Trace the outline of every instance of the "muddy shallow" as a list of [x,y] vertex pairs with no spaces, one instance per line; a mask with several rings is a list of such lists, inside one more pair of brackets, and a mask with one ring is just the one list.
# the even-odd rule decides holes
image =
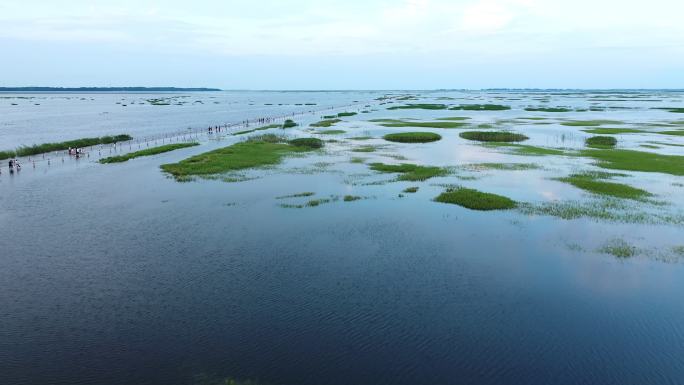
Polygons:
[[[158,166],[239,141],[241,137],[199,134],[200,146],[108,166],[94,162],[111,148],[91,149],[90,157],[78,160],[50,153],[51,165],[40,157],[35,167],[25,158],[22,173],[9,176],[4,160],[0,181],[0,382],[4,384],[196,384],[228,377],[257,380],[266,384],[596,384],[678,383],[684,376],[684,306],[684,264],[673,248],[684,245],[682,224],[608,221],[588,217],[570,220],[544,215],[530,215],[519,210],[480,212],[431,201],[448,185],[456,184],[502,195],[531,204],[559,201],[597,202],[600,198],[553,179],[580,170],[598,170],[590,159],[556,156],[535,157],[514,155],[458,138],[463,129],[385,128],[367,120],[381,118],[471,117],[470,123],[496,124],[531,137],[525,144],[580,149],[587,134],[578,127],[560,126],[560,120],[613,119],[627,123],[618,127],[642,127],[649,123],[682,120],[684,116],[649,107],[682,105],[682,94],[659,93],[642,97],[660,103],[635,100],[594,103],[635,108],[594,112],[548,113],[523,111],[523,107],[543,104],[534,98],[550,98],[549,106],[589,107],[598,94],[544,95],[529,93],[421,93],[420,100],[394,103],[499,103],[513,106],[512,111],[470,111],[386,110],[377,93],[322,95],[312,93],[232,95],[247,111],[216,112],[216,124],[261,116],[249,100],[265,104],[318,102],[317,108],[360,103],[333,112],[377,110],[347,118],[333,127],[348,133],[319,137],[336,140],[319,153],[288,159],[276,167],[239,173],[245,181],[229,183],[219,179],[178,183],[162,173]],[[118,112],[121,121],[88,125],[77,116],[54,132],[37,127],[30,107],[1,117],[2,149],[21,144],[86,136],[67,127],[89,127],[88,134],[127,133],[153,136],[165,134],[165,124],[145,125],[145,121],[169,121],[169,132],[187,124],[198,111],[147,105],[135,114]],[[637,211],[678,216],[684,208],[684,177],[655,173],[625,172],[617,181],[650,191],[656,203],[626,202]],[[349,162],[357,156],[366,162],[412,163],[455,168],[451,175],[420,182],[394,182],[396,175],[371,172],[367,165]],[[436,131],[445,139],[431,144],[403,144],[346,138],[403,131]],[[618,134],[620,148],[636,148],[650,140],[684,145],[683,137],[648,134]],[[463,165],[486,162],[538,164],[539,168],[527,170],[474,170]],[[316,207],[282,208],[282,203],[304,203],[311,198],[275,199],[300,192],[315,192],[314,198],[340,198]],[[618,238],[638,249],[632,258],[618,258],[599,250]],[[286,132],[290,136],[310,136],[309,126],[328,112],[297,116],[300,127]],[[549,125],[499,121],[535,116],[548,118]],[[684,147],[664,146],[654,152],[684,156]],[[383,146],[365,154],[350,150],[361,145]],[[420,186],[416,194],[401,194],[409,186]],[[363,200],[343,202],[344,195],[361,196]],[[124,143],[112,152],[129,151]],[[119,107],[112,98],[105,109]]]

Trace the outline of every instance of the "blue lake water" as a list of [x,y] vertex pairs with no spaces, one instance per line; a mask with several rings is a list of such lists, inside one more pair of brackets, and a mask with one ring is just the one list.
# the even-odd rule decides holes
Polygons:
[[[307,126],[329,112],[373,110],[347,119],[334,127],[348,132],[326,145],[326,152],[288,159],[279,167],[245,172],[247,180],[235,183],[202,179],[182,184],[163,174],[158,166],[233,143],[242,137],[197,134],[200,146],[112,165],[96,164],[97,157],[147,146],[148,142],[89,149],[91,156],[77,160],[59,153],[24,161],[23,171],[10,175],[3,160],[0,191],[0,385],[45,384],[214,384],[228,377],[275,385],[364,384],[684,384],[684,265],[674,249],[684,244],[684,226],[676,223],[623,223],[584,218],[569,220],[517,211],[481,212],[431,201],[446,185],[455,183],[534,203],[562,200],[592,201],[596,198],[551,178],[593,166],[585,158],[517,156],[469,143],[457,137],[459,130],[436,130],[446,138],[434,144],[395,144],[376,139],[356,142],[348,138],[364,135],[377,137],[394,130],[372,124],[368,119],[467,116],[476,123],[495,123],[530,135],[530,144],[580,149],[586,134],[576,128],[558,126],[556,119],[610,119],[626,121],[628,127],[683,118],[651,106],[683,106],[681,93],[646,95],[660,102],[628,101],[602,102],[636,109],[550,115],[523,111],[540,95],[448,92],[421,95],[421,102],[472,103],[484,101],[513,105],[512,111],[387,111],[377,98],[386,92],[310,93],[228,92],[186,95],[202,102],[168,106],[130,105],[160,95],[116,94],[71,95],[27,94],[45,99],[0,99],[0,150],[26,144],[119,133],[158,138],[184,129],[294,113],[300,126],[287,134],[308,137]],[[447,166],[487,162],[540,162],[544,168],[524,171],[466,171],[424,182],[372,183],[394,177],[369,171],[367,165],[348,162],[351,157]],[[620,180],[652,192],[667,205],[635,204],[647,212],[678,215],[684,207],[682,177],[653,173],[631,173]],[[305,203],[307,198],[275,199],[307,190],[319,197],[363,196],[362,200],[295,209],[282,208],[281,203]],[[618,258],[598,251],[615,238],[624,239],[639,250],[633,258]],[[588,107],[594,94],[550,95],[551,105]],[[526,125],[506,120],[540,115],[554,121],[553,125]],[[635,148],[654,137],[639,134],[619,139],[625,148]],[[384,146],[372,153],[353,152],[349,149],[362,144]],[[657,151],[684,156],[684,147],[664,146]],[[659,135],[657,140],[679,145],[684,138]],[[408,186],[421,186],[417,194],[398,195]]]

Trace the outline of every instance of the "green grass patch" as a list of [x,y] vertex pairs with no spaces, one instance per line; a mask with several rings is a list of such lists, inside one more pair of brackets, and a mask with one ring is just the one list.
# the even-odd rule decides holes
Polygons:
[[95,138],[87,138],[55,143],[48,143],[37,145],[19,147],[16,151],[16,155],[21,156],[26,156],[35,155],[57,151],[67,150],[69,148],[81,148],[104,144],[111,144],[124,141],[128,141],[133,139],[131,136],[123,134],[122,135],[110,136],[106,136]]
[[503,131],[467,131],[459,134],[461,138],[474,141],[489,142],[518,142],[530,139],[524,135],[511,132]]
[[486,170],[518,171],[537,169],[542,168],[539,165],[531,163],[479,163],[477,164],[473,164],[465,165],[464,168],[475,171]]
[[325,119],[327,120],[323,120],[316,123],[313,123],[309,126],[316,127],[330,127],[337,123],[341,122],[343,120],[337,119]]
[[641,200],[652,195],[647,191],[629,186],[624,184],[609,182],[603,180],[619,174],[589,172],[587,173],[573,174],[568,177],[556,179],[559,181],[570,184],[576,187],[594,194],[608,196],[625,199]]
[[462,121],[469,120],[472,118],[468,117],[445,117],[441,118],[437,118],[436,120],[449,121]]
[[575,121],[562,122],[561,125],[565,126],[576,127],[596,127],[604,125],[614,124],[617,125],[624,123],[620,121],[608,120],[577,120]]
[[648,133],[648,131],[641,130],[637,129],[623,128],[596,128],[592,129],[586,129],[581,131],[592,134],[605,135],[617,134],[630,133]]
[[316,132],[317,134],[328,135],[334,135],[343,134],[347,132],[343,130],[322,130],[324,131],[320,131]]
[[14,151],[0,151],[0,160],[3,160],[13,158],[16,156],[16,152]]
[[611,136],[593,136],[586,139],[585,142],[586,146],[594,148],[603,148],[601,149],[613,148],[617,143],[617,139]]
[[413,109],[438,110],[443,110],[447,109],[447,105],[443,104],[405,104],[407,105],[389,107],[388,110]]
[[130,153],[123,155],[104,158],[99,160],[101,164],[125,162],[132,159],[139,157],[150,156],[168,152],[173,151],[179,149],[191,147],[199,145],[196,141],[191,143],[180,143],[164,145],[143,150]]
[[481,210],[485,211],[496,210],[503,210],[515,208],[518,203],[506,197],[490,193],[482,192],[474,189],[462,188],[452,188],[447,190],[434,199],[436,202],[454,204],[474,210]]
[[357,115],[357,113],[355,112],[342,112],[337,114],[337,117],[349,117]]
[[388,134],[382,137],[387,141],[403,143],[425,143],[438,141],[442,138],[439,134],[428,132],[405,132],[403,133],[398,133]]
[[358,157],[353,157],[350,159],[350,163],[357,164],[363,164],[365,162],[366,158]]
[[286,119],[282,126],[283,129],[292,128],[298,126],[298,124],[292,120],[290,119]]
[[459,128],[469,125],[466,123],[455,121],[426,122],[413,121],[409,121],[389,119],[382,119],[378,120],[373,120],[373,122],[378,122],[380,126],[394,128],[411,127],[432,128],[451,129],[455,128]]
[[360,140],[360,141],[373,139],[373,137],[369,136],[360,136],[358,137],[353,137],[348,139],[353,140]]
[[352,149],[351,151],[355,152],[366,153],[374,152],[376,151],[378,147],[376,146],[362,146]]
[[413,187],[409,187],[403,190],[403,193],[416,193],[419,189],[419,187],[415,186]]
[[492,142],[485,145],[488,147],[502,147],[510,149],[513,153],[517,155],[530,156],[542,156],[567,155],[565,151],[560,149],[549,148],[533,146],[529,145],[524,145],[513,143],[502,143]]
[[631,245],[625,241],[621,239],[615,239],[610,241],[596,251],[605,254],[609,254],[619,258],[627,258],[634,257],[638,252],[637,248]]
[[281,196],[276,197],[276,199],[282,200],[283,199],[297,198],[304,197],[309,197],[315,195],[315,193],[313,192],[301,192],[303,193],[298,193],[289,195]]
[[622,150],[614,149],[610,150],[602,149],[589,149],[580,151],[580,155],[598,160],[597,165],[602,168],[632,171],[651,172],[656,172],[674,175],[684,175],[684,156],[668,155],[663,155],[655,153],[630,150]]
[[572,112],[573,110],[569,108],[559,107],[529,107],[524,109],[527,111],[534,112],[542,112],[557,113],[561,113]]
[[404,181],[424,181],[431,178],[441,176],[448,175],[449,171],[447,169],[433,166],[421,166],[413,164],[406,164],[392,165],[380,163],[373,163],[369,165],[372,170],[384,173],[399,173],[401,174],[398,179]]
[[253,132],[265,130],[275,128],[279,128],[282,126],[278,124],[271,124],[273,125],[269,125],[249,130],[246,130],[233,133],[232,135],[239,135],[251,133]]
[[497,111],[510,110],[512,107],[503,105],[495,104],[471,104],[463,105],[448,108],[451,110],[480,111]]
[[350,202],[360,200],[363,198],[359,196],[347,195],[346,195],[343,197],[343,201],[346,202]]
[[[162,170],[172,175],[177,179],[184,179],[194,176],[204,176],[224,173],[232,171],[277,164],[281,162],[283,157],[292,154],[306,152],[317,148],[323,143],[319,140],[314,138],[302,138],[286,142],[282,139],[273,135],[260,137],[219,149],[197,155],[173,164],[165,164],[161,166]],[[295,140],[299,144],[294,144]]]
[[673,130],[669,131],[662,131],[656,132],[659,134],[667,135],[680,136],[684,136],[684,130]]

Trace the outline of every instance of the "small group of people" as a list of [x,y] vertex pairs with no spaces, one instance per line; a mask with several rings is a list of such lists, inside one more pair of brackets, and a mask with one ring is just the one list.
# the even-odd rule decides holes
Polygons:
[[21,165],[17,159],[10,159],[9,162],[9,171],[10,173],[14,173],[15,169],[18,173],[21,169]]
[[[209,126],[208,131],[210,134],[214,132],[214,131],[219,132],[221,132],[222,128],[222,126],[220,125],[216,126]],[[225,126],[227,129],[227,124]]]
[[69,155],[72,155],[76,157],[76,158],[80,158],[80,157],[84,152],[82,149],[78,148],[73,148],[69,147],[68,152]]

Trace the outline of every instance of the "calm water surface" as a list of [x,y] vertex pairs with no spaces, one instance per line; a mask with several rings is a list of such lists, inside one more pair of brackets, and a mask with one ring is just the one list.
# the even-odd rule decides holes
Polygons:
[[[289,159],[279,168],[253,172],[258,178],[234,184],[210,179],[181,184],[165,176],[157,166],[235,142],[237,137],[200,138],[201,146],[115,165],[98,165],[93,158],[62,161],[56,154],[50,167],[42,159],[34,169],[27,160],[21,173],[10,176],[3,161],[0,191],[0,384],[51,384],[196,384],[231,377],[278,385],[361,384],[684,384],[684,265],[678,260],[659,258],[659,252],[684,242],[682,226],[671,224],[607,223],[586,218],[569,221],[547,216],[525,216],[516,211],[484,213],[430,201],[453,176],[422,184],[418,193],[400,199],[398,193],[416,183],[400,182],[379,185],[343,182],[352,174],[364,181],[390,179],[389,175],[370,175],[366,164],[349,164],[345,144],[329,143],[330,153]],[[95,95],[99,107],[67,107],[78,113],[70,117],[58,113],[63,103],[86,103],[81,100],[47,99],[0,117],[0,147],[110,133],[156,135],[192,124],[202,127],[212,120],[186,105],[186,112],[157,112],[162,106],[141,106],[138,112],[118,112],[115,121],[86,123],[104,109],[125,108],[115,104],[120,98],[141,99],[141,95]],[[267,103],[318,103],[318,108],[370,102],[377,111],[339,125],[353,136],[390,132],[362,120],[381,117],[428,117],[437,113],[425,110],[388,112],[373,99],[382,94],[234,93],[214,95],[244,106],[242,113],[217,103],[230,114],[215,112],[215,124],[281,113],[286,107],[263,106]],[[551,197],[587,200],[584,193],[546,177],[585,166],[588,162],[550,157],[544,169],[517,173],[492,171],[488,177],[457,182],[527,201],[542,201]],[[400,149],[408,161],[444,165],[490,161],[505,162],[515,158],[465,143],[454,136],[431,147],[390,145],[379,153]],[[676,214],[683,204],[677,177],[637,173],[629,179],[632,185],[652,188]],[[309,190],[320,196],[355,194],[367,198],[356,202],[336,202],[315,208],[285,209],[275,197]],[[584,136],[576,130],[562,138],[557,127],[533,126],[532,144],[580,147]],[[625,260],[594,251],[612,237],[624,238],[650,252]],[[483,122],[534,115],[524,110],[491,113],[437,112],[441,116],[468,115]],[[676,119],[662,110],[620,111],[620,120],[641,121]],[[586,103],[586,97],[563,97],[564,105]],[[681,103],[681,95],[667,95],[664,104]],[[319,162],[332,163],[317,172],[305,169]],[[299,118],[304,128],[320,115]],[[34,106],[51,109],[34,115]],[[496,101],[486,93],[475,97]],[[371,158],[380,154],[351,153]],[[447,96],[474,98],[456,93]]]

